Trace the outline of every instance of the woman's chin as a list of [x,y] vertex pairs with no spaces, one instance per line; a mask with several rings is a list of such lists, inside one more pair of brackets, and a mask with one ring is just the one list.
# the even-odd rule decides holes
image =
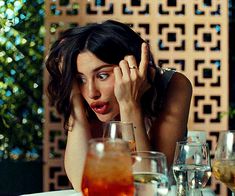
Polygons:
[[109,122],[113,120],[120,120],[120,115],[119,114],[114,116],[112,115],[99,115],[98,113],[97,117],[100,121],[105,123]]

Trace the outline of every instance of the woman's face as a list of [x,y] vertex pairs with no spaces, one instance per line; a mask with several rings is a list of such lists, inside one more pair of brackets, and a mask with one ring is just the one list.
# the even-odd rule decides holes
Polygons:
[[107,122],[115,118],[119,113],[119,107],[118,103],[114,94],[114,85],[115,79],[113,71],[114,65],[108,64],[102,61],[96,57],[93,53],[87,51],[79,54],[77,58],[77,69],[78,73],[77,76],[80,89],[82,95],[91,108],[95,113],[100,121]]

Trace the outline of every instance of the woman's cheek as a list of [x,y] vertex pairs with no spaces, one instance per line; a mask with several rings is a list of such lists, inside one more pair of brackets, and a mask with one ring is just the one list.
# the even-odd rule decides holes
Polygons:
[[102,94],[106,95],[106,96],[111,94],[112,96],[114,93],[114,83],[110,82],[106,82],[108,83],[103,84],[100,89],[101,89],[102,93]]

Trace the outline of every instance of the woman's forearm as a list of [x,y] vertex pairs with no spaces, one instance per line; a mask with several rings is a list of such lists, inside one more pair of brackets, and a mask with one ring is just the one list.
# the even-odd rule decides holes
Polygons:
[[65,159],[64,161],[65,165],[65,169],[68,177],[73,186],[73,188],[77,191],[81,191],[81,184],[84,165],[87,151],[87,147],[88,141],[90,138],[90,134],[89,127],[88,123],[85,122],[82,124],[75,121],[74,123],[73,130],[68,132],[67,142],[65,154]]
[[143,151],[150,150],[150,143],[146,130],[144,122],[144,119],[140,108],[136,107],[136,106],[129,103],[127,108],[124,104],[120,104],[120,111],[121,121],[126,122],[132,122],[134,126],[135,136],[136,143],[136,147],[138,151]]

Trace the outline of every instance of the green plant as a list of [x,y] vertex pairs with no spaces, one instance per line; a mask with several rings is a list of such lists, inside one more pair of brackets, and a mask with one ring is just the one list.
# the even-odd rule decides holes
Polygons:
[[220,118],[222,118],[226,115],[229,115],[227,116],[231,119],[235,118],[235,108],[231,106],[230,106],[228,111],[224,112],[221,113]]
[[33,1],[25,0],[0,0],[0,159],[36,159],[41,156],[42,140],[42,124],[43,118],[42,95],[43,61],[44,45],[43,47],[44,28],[43,24],[44,10],[44,0],[38,0]]

